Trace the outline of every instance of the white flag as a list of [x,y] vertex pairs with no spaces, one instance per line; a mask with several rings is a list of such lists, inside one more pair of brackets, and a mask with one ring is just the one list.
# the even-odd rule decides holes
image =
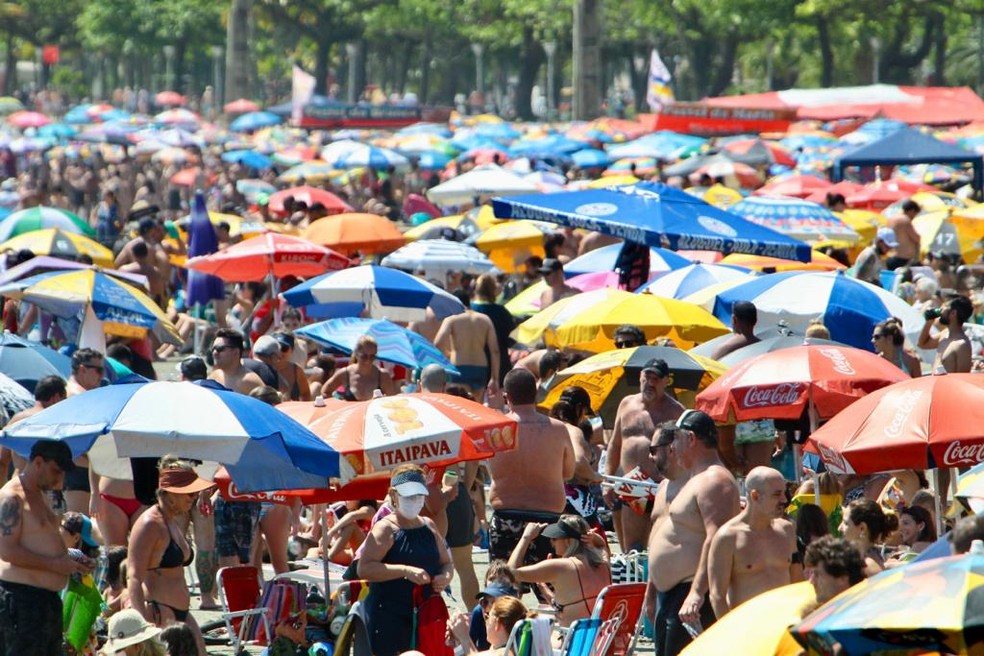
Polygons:
[[316,81],[315,77],[309,74],[294,64],[292,68],[292,119],[295,124],[300,122],[303,112],[303,108],[311,98],[315,89]]
[[660,57],[655,47],[651,53],[647,90],[647,103],[652,110],[658,110],[664,105],[674,103],[674,98],[671,86],[672,75]]

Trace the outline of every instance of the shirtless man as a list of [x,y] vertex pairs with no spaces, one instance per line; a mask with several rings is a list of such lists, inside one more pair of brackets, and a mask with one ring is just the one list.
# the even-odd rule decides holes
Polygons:
[[[67,396],[65,381],[59,376],[53,375],[40,379],[34,389],[35,404],[31,407],[15,414],[5,426],[9,427],[36,414],[60,401],[64,400]],[[0,471],[5,483],[9,480],[7,475],[11,461],[14,465],[14,474],[15,478],[24,468],[28,461],[4,446],[0,451]]]
[[650,543],[651,576],[657,592],[658,604],[655,627],[657,653],[663,656],[676,656],[692,640],[683,624],[709,626],[715,620],[709,599],[708,563],[711,544],[719,528],[739,512],[739,490],[735,478],[721,462],[717,450],[717,429],[711,417],[701,411],[687,410],[677,421],[678,430],[671,446],[672,452],[690,478],[669,506],[668,515],[653,533]]
[[546,258],[539,270],[547,287],[541,294],[540,305],[541,310],[564,298],[577,294],[579,290],[566,284],[564,274],[562,261],[554,258]]
[[[536,412],[536,381],[527,369],[515,369],[506,374],[503,387],[504,397],[511,407],[509,417],[518,421],[515,450],[497,453],[488,463],[491,475],[490,504],[493,510],[490,528],[490,559],[509,559],[528,522],[555,523],[564,510],[566,502],[564,482],[572,478],[575,467],[575,456],[565,424]],[[547,558],[552,552],[548,538],[539,536],[527,551],[525,562],[531,564]]]
[[[675,419],[684,411],[684,407],[677,401],[666,394],[670,372],[667,364],[663,359],[654,358],[647,362],[640,373],[640,393],[624,397],[618,406],[612,434],[607,447],[605,474],[616,475],[622,462],[622,447],[623,435],[652,435],[662,422]],[[625,551],[627,542],[622,534],[621,513],[621,505],[617,502],[613,490],[609,489],[605,492],[605,500],[613,509],[613,521],[620,544]]]
[[457,289],[453,294],[464,304],[465,312],[447,317],[443,322],[433,342],[451,361],[460,372],[460,375],[450,374],[450,381],[468,386],[477,400],[481,401],[487,384],[494,394],[498,387],[500,360],[499,346],[493,323],[487,315],[469,309],[471,300],[467,291]]
[[140,241],[133,244],[132,253],[134,260],[119,267],[120,271],[143,274],[148,279],[148,288],[151,298],[155,300],[161,308],[167,309],[167,300],[165,281],[155,261],[151,256],[147,243]]
[[886,260],[885,269],[894,270],[911,263],[919,257],[921,246],[921,238],[913,224],[913,219],[921,213],[922,209],[919,204],[910,199],[903,203],[901,214],[887,218],[886,225],[894,231],[898,244],[895,248],[896,254]]
[[322,395],[331,395],[339,387],[343,388],[345,401],[363,401],[372,399],[377,388],[387,397],[396,393],[395,385],[390,374],[374,364],[378,351],[378,345],[372,336],[364,335],[358,339],[351,358],[351,363],[335,372],[322,388]]
[[785,482],[781,474],[773,468],[759,466],[751,470],[746,477],[747,505],[740,514],[724,524],[713,539],[709,556],[709,570],[710,598],[715,615],[720,618],[732,609],[763,592],[788,584],[802,572],[792,556],[798,556],[794,524],[784,516],[787,504]]
[[255,373],[248,371],[242,363],[242,356],[244,349],[244,339],[241,333],[232,329],[219,329],[216,333],[211,349],[214,361],[214,368],[209,378],[218,382],[231,390],[247,395],[255,388],[260,387],[264,384],[260,377]]
[[[643,425],[637,424],[622,432],[621,464],[624,471],[629,472],[637,467],[650,479],[657,480],[657,471],[651,455],[652,438],[654,431],[644,429]],[[638,510],[624,503],[620,513],[621,535],[627,551],[640,551],[645,550],[651,528],[650,514],[653,506],[647,504],[646,508]]]
[[753,333],[757,322],[757,307],[750,301],[737,301],[732,308],[732,327],[733,335],[718,346],[711,355],[711,359],[717,360],[741,348],[762,341]]
[[62,655],[62,605],[60,594],[67,584],[70,575],[90,571],[93,565],[90,559],[73,559],[67,551],[59,531],[59,521],[47,504],[45,492],[61,488],[65,472],[73,467],[70,449],[64,442],[41,440],[33,444],[25,470],[5,484],[0,492],[0,654],[7,656],[58,656]]
[[[954,294],[945,300],[934,323],[932,312],[927,309],[927,317],[917,343],[918,347],[924,349],[936,349],[933,369],[933,373],[970,373],[972,362],[972,349],[970,341],[962,326],[973,315],[973,305],[967,298]],[[935,322],[945,330],[937,337],[931,336],[931,330]]]
[[436,338],[442,322],[435,314],[432,309],[429,307],[425,309],[425,319],[420,321],[413,321],[408,323],[407,329],[420,335],[432,343],[435,343]]

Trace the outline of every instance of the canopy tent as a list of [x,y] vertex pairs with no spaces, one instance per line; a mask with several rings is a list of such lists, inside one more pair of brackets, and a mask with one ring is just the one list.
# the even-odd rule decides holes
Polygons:
[[906,127],[891,133],[880,139],[854,149],[835,160],[833,169],[832,178],[835,182],[843,178],[845,168],[849,166],[908,165],[923,163],[956,164],[969,163],[973,165],[973,187],[979,191],[984,187],[984,162],[981,155],[956,145],[947,143],[912,127]]

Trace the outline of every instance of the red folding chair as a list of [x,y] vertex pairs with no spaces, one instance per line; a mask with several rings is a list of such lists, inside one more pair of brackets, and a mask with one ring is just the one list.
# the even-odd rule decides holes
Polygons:
[[642,623],[642,613],[644,605],[647,583],[611,584],[602,590],[596,599],[591,617],[606,622],[613,619],[617,620],[617,626],[608,648],[603,656],[627,656],[633,652]]
[[242,645],[251,631],[250,626],[258,621],[262,623],[263,630],[262,635],[264,640],[271,635],[270,624],[266,608],[260,603],[262,593],[259,572],[254,566],[242,565],[238,566],[219,568],[217,575],[217,584],[222,611],[222,616],[234,653],[238,654]]

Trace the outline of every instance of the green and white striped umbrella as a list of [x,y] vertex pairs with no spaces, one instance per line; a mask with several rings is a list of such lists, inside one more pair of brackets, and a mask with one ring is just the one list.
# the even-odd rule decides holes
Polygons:
[[0,221],[0,243],[14,237],[37,230],[58,228],[65,232],[83,235],[89,237],[96,237],[96,232],[83,219],[68,211],[59,208],[43,206],[39,206],[14,212]]

